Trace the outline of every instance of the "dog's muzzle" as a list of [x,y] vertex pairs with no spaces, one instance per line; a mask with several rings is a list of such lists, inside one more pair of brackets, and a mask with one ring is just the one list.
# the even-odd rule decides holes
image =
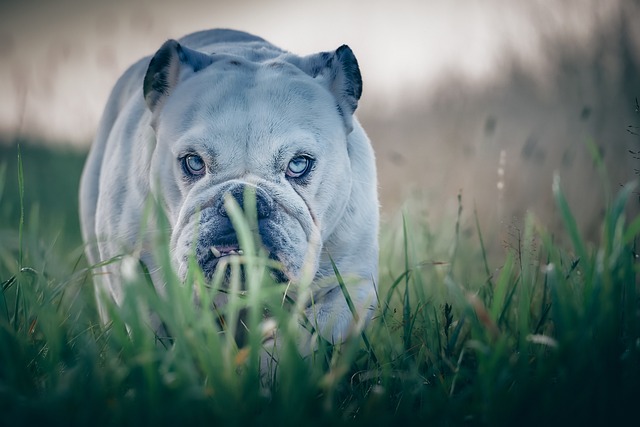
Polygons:
[[196,254],[196,259],[206,278],[211,279],[219,263],[224,258],[243,254],[237,234],[224,203],[225,195],[231,195],[248,217],[253,216],[247,210],[253,203],[247,203],[246,197],[255,197],[255,224],[250,224],[253,234],[259,238],[261,244],[268,252],[271,259],[278,260],[277,255],[279,250],[270,239],[269,229],[272,224],[272,214],[275,203],[266,191],[258,187],[251,186],[247,189],[245,184],[231,184],[228,188],[221,191],[222,196],[208,207],[204,208],[201,213],[200,224],[201,228],[197,239]]

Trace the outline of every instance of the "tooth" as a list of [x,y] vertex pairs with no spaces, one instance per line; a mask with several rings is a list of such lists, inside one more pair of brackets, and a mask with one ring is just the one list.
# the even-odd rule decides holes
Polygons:
[[219,258],[221,255],[221,253],[216,247],[212,246],[211,248],[211,252],[212,252],[215,258]]

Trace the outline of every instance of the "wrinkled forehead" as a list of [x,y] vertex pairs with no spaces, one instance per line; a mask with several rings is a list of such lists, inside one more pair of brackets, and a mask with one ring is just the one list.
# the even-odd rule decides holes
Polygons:
[[159,125],[165,132],[182,134],[196,127],[228,137],[238,133],[247,136],[247,132],[264,133],[283,133],[304,129],[319,135],[343,128],[335,99],[320,82],[288,63],[274,62],[260,64],[234,60],[223,63],[216,63],[180,84],[170,97],[161,114]]

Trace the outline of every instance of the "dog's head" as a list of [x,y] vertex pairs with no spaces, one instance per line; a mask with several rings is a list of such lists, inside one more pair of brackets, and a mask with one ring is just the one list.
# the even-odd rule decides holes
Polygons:
[[243,206],[248,189],[255,201],[256,230],[270,256],[281,263],[284,279],[296,280],[306,265],[317,271],[323,242],[341,222],[349,201],[353,179],[347,138],[352,129],[352,117],[361,94],[361,80],[357,62],[348,46],[303,58],[270,49],[257,49],[236,55],[225,53],[204,53],[190,49],[171,39],[164,44],[151,60],[144,81],[144,98],[151,115],[156,144],[151,167],[151,187],[163,202],[172,226],[171,250],[179,273],[184,279],[188,257],[193,254],[207,276],[211,276],[221,258],[237,253],[241,249],[224,201],[226,197],[232,197]]

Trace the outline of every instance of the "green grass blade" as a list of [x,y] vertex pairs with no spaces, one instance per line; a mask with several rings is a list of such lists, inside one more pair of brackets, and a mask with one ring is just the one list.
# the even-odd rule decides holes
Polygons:
[[626,206],[630,197],[636,189],[638,184],[637,181],[631,181],[623,186],[615,198],[612,206],[610,210],[610,214],[613,220],[616,220],[624,214]]
[[596,167],[597,172],[600,176],[600,180],[603,185],[604,189],[605,199],[605,204],[609,204],[611,195],[609,188],[609,181],[607,171],[604,160],[596,143],[592,138],[588,138],[585,140],[585,144],[590,155]]
[[[405,351],[408,351],[411,347],[411,329],[410,318],[411,314],[409,290],[409,276],[408,273],[405,277],[405,289],[403,305],[403,338]],[[408,241],[408,237],[406,217],[403,214],[403,229],[404,249],[405,271],[409,271],[409,260]]]
[[513,297],[521,281],[521,277],[518,277],[515,281],[510,291],[507,296],[500,313],[497,323],[499,325],[503,324],[507,315],[508,309],[510,308]]
[[629,225],[626,229],[623,238],[623,243],[626,245],[632,244],[635,240],[640,234],[640,215],[638,215]]
[[450,254],[450,263],[449,274],[453,274],[454,270],[454,266],[456,262],[460,240],[460,233],[461,217],[463,209],[462,204],[462,194],[460,191],[457,196],[458,207],[455,226],[454,242]]
[[506,260],[502,268],[495,287],[494,299],[493,299],[490,311],[491,316],[494,322],[498,322],[499,317],[504,308],[506,301],[505,301],[507,294],[515,261],[513,251],[508,251]]
[[0,163],[0,202],[2,202],[4,193],[6,180],[7,165],[8,164],[4,161]]
[[332,257],[329,256],[330,261],[335,275],[341,290],[345,298],[348,307],[355,321],[359,323],[359,316],[356,310],[352,300],[341,275]]
[[18,264],[19,270],[23,265],[23,252],[24,244],[23,240],[24,218],[24,175],[20,144],[18,144],[17,159],[18,157],[18,183],[19,199],[20,209],[19,230],[18,234],[19,244],[19,249]]
[[492,280],[492,275],[488,264],[487,255],[483,239],[482,231],[481,230],[477,210],[474,204],[474,216],[476,228],[478,235],[483,262],[484,267],[487,279],[487,283],[489,284],[489,290],[490,294],[492,296],[494,287]]
[[462,315],[459,319],[447,343],[447,354],[452,354],[454,350],[464,326],[466,322],[466,316]]
[[0,308],[1,312],[0,315],[2,319],[6,319],[8,325],[10,322],[10,316],[6,298],[5,291],[15,282],[16,276],[13,276],[1,284],[0,289]]
[[[335,275],[341,290],[344,296],[350,311],[356,323],[360,322],[359,316],[351,298],[345,283],[340,273],[338,268],[333,259],[329,256]],[[371,356],[374,363],[378,361],[368,338],[364,330],[361,330],[360,334],[363,341],[367,350]]]
[[23,290],[21,284],[17,282],[16,289],[16,294],[14,303],[13,316],[12,324],[15,330],[19,330],[19,315],[21,311],[20,304],[23,298]]
[[[616,228],[624,218],[625,211],[629,198],[633,193],[637,186],[637,182],[635,180],[624,185],[615,198],[613,203],[605,219],[606,227],[606,235],[605,237],[610,245],[609,250],[612,250],[613,241],[615,237]],[[628,228],[623,238],[623,242],[627,240],[625,237],[630,233],[631,228]]]
[[382,310],[382,317],[385,317],[390,306],[391,300],[393,296],[394,291],[396,290],[400,283],[401,283],[408,278],[406,276],[410,275],[411,271],[405,271],[397,277],[390,285],[386,295]]
[[564,195],[560,187],[560,178],[558,174],[555,174],[553,180],[552,191],[559,211],[577,254],[579,258],[587,262],[588,258],[586,248],[579,232],[575,218],[572,213]]

